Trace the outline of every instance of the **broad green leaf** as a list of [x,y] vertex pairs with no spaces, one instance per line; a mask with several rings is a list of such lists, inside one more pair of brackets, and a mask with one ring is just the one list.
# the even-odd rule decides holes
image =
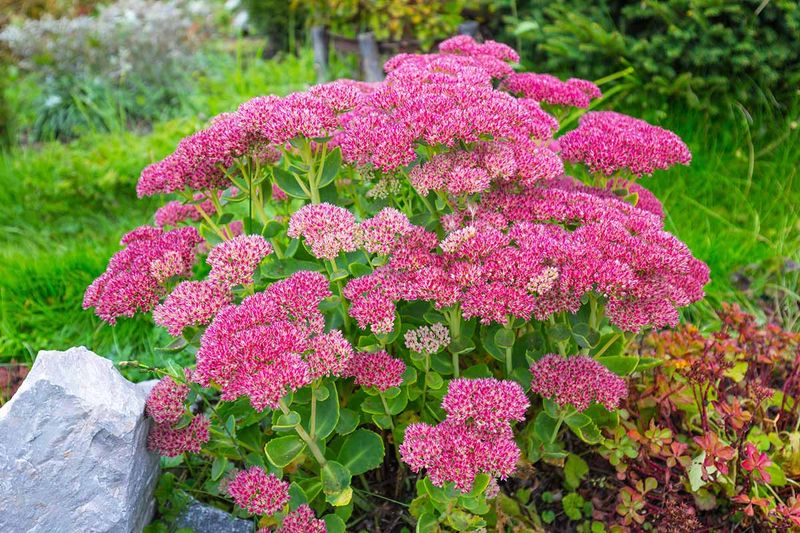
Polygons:
[[438,522],[436,518],[432,513],[426,512],[421,515],[418,519],[416,527],[416,533],[433,533],[439,531]]
[[335,429],[336,433],[342,435],[346,435],[354,431],[357,427],[360,421],[358,413],[348,408],[341,408],[339,416],[339,420]]
[[333,151],[328,154],[323,164],[323,168],[318,186],[321,189],[333,182],[340,169],[342,161],[342,156],[340,148],[336,147]]
[[626,376],[632,373],[636,368],[639,362],[639,356],[605,356],[597,359],[597,361],[601,363],[614,373],[620,376]]
[[279,167],[273,167],[274,177],[277,185],[290,196],[297,198],[305,199],[309,197],[298,182],[297,179],[293,173]]
[[274,220],[271,220],[265,224],[261,232],[262,236],[268,239],[272,238],[280,234],[284,228],[283,224],[280,223]]
[[[328,383],[329,395],[324,401],[316,400],[316,417],[315,438],[321,440],[329,436],[335,429],[339,419],[339,408],[338,395],[334,383]],[[311,404],[296,407],[303,420],[302,424],[307,432],[311,433]]]
[[428,388],[436,390],[440,389],[443,385],[444,381],[440,374],[434,371],[430,371],[426,376],[426,383]]
[[568,488],[574,490],[579,487],[582,480],[589,471],[588,463],[579,456],[574,454],[569,454],[566,461],[564,469],[565,478],[565,482]]
[[359,429],[346,437],[336,460],[349,470],[352,475],[360,475],[381,465],[384,457],[384,446],[382,438],[377,434],[371,431],[364,429]]
[[225,473],[228,462],[227,458],[223,456],[215,457],[215,458],[212,464],[211,473],[211,480],[216,481]]
[[300,414],[295,411],[291,411],[287,414],[281,414],[277,419],[272,425],[272,429],[276,431],[293,429],[296,426],[301,422],[301,418]]
[[346,533],[345,524],[343,520],[338,516],[334,514],[328,514],[323,517],[326,527],[326,533]]
[[596,424],[587,416],[581,413],[576,413],[565,418],[565,422],[575,434],[585,442],[592,444],[596,444],[602,440],[602,435]]
[[513,331],[503,328],[498,330],[495,334],[494,339],[496,345],[501,348],[509,348],[513,347],[516,337]]
[[555,439],[555,434],[558,430],[557,425],[557,420],[548,415],[546,412],[542,411],[537,416],[534,423],[534,432],[541,441],[547,443]]
[[286,466],[296,459],[304,450],[306,446],[304,442],[296,435],[287,435],[289,436],[280,437],[270,440],[265,446],[265,452],[269,461],[277,467],[282,468]]
[[354,277],[361,277],[369,274],[373,271],[371,267],[362,263],[351,263],[347,268]]
[[286,257],[282,259],[274,259],[262,267],[262,273],[265,279],[283,279],[297,272],[306,270],[317,271],[323,270],[321,266],[318,262],[300,260]]
[[342,506],[348,504],[352,496],[352,490],[350,486],[351,474],[348,469],[341,464],[335,461],[328,461],[321,470],[321,478],[323,491],[326,496],[326,501],[335,506]]
[[454,354],[461,354],[468,353],[476,349],[476,347],[473,341],[470,339],[461,338],[452,341],[449,346],[449,351]]

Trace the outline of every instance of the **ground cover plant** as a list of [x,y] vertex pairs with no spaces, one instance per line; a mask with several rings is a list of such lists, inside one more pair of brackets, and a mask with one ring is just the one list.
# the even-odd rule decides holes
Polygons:
[[[214,118],[208,127],[182,140],[171,155],[143,170],[136,189],[140,196],[176,195],[153,215],[155,223],[126,233],[107,270],[87,289],[83,305],[111,324],[147,311],[175,338],[169,348],[196,363],[151,370],[164,376],[148,400],[148,414],[156,421],[148,442],[179,469],[163,479],[162,495],[179,485],[218,502],[233,501],[237,514],[257,516],[260,527],[291,531],[359,529],[365,527],[371,500],[382,498],[408,504],[408,513],[393,513],[395,528],[405,519],[423,531],[539,526],[558,517],[529,511],[531,469],[556,464],[568,487],[578,488],[586,474],[575,446],[602,448],[621,429],[630,376],[650,375],[661,360],[634,349],[643,330],[678,325],[678,308],[700,300],[710,272],[679,240],[663,230],[664,208],[638,179],[692,161],[688,148],[677,135],[637,119],[610,111],[582,113],[603,93],[592,82],[512,71],[517,54],[505,45],[459,37],[443,42],[438,54],[397,56],[386,64],[387,80],[376,85],[342,80],[284,97],[258,97]],[[569,521],[593,518],[592,503],[574,491],[560,500]],[[602,517],[608,527],[628,528],[628,513]],[[172,502],[162,497],[162,512],[168,517]],[[608,455],[632,458],[623,447]]]

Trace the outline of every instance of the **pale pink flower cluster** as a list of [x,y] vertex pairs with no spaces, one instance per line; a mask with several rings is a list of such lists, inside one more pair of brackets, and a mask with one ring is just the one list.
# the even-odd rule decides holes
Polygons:
[[569,162],[586,164],[590,171],[610,175],[622,170],[626,170],[635,176],[649,175],[658,169],[665,170],[676,164],[688,165],[691,160],[691,154],[682,140],[675,133],[623,114],[609,111],[587,113],[581,118],[579,127],[558,138],[562,157]]
[[513,473],[520,455],[510,424],[513,420],[522,420],[529,405],[521,386],[515,382],[497,380],[489,378],[480,380],[475,384],[469,384],[471,380],[459,379],[452,381],[442,404],[448,414],[444,421],[435,426],[422,423],[408,425],[400,451],[401,457],[416,473],[425,468],[432,484],[440,486],[452,481],[456,488],[465,493],[472,490],[475,477],[482,472],[488,474],[493,478],[505,478]]
[[169,425],[177,423],[185,411],[185,402],[190,391],[189,386],[183,383],[176,383],[171,376],[165,376],[152,388],[147,398],[145,407],[146,413],[149,416],[158,424],[165,424]]
[[413,230],[413,226],[405,214],[393,208],[387,207],[378,212],[375,216],[360,223],[355,234],[356,244],[370,252],[385,255],[390,253],[395,247],[398,240]]
[[423,326],[407,331],[404,337],[406,347],[410,350],[419,353],[433,354],[437,353],[450,344],[451,340],[448,328],[443,324],[437,323],[430,326]]
[[552,75],[526,72],[524,73],[513,73],[502,81],[502,88],[510,92],[541,102],[552,105],[588,108],[592,99],[598,98],[602,96],[600,89],[590,81],[578,79],[570,79],[565,82]]
[[382,392],[394,387],[399,387],[402,383],[406,366],[402,359],[395,358],[382,350],[375,352],[356,352],[349,362],[347,374],[355,378],[355,383],[366,388],[372,387]]
[[588,356],[573,356],[565,358],[554,354],[550,354],[533,363],[530,368],[532,376],[531,391],[554,401],[560,406],[572,405],[579,411],[583,411],[589,407],[595,401],[610,410],[617,409],[621,400],[628,396],[627,384],[624,380],[606,368],[602,363]]
[[177,428],[169,424],[154,424],[151,428],[147,440],[147,445],[150,450],[168,457],[174,457],[186,453],[200,453],[202,445],[210,440],[210,420],[202,415],[197,415],[191,419],[189,424],[183,427]]
[[231,295],[228,287],[215,281],[204,280],[202,281],[186,281],[179,283],[165,301],[156,307],[153,312],[153,319],[155,323],[166,328],[171,335],[177,337],[187,326],[199,326],[208,324],[220,309],[231,302]]
[[348,252],[356,249],[356,235],[357,225],[354,215],[344,208],[327,203],[305,205],[291,216],[287,236],[297,238],[302,236],[314,256],[323,259],[333,260],[342,252]]
[[271,246],[261,235],[240,235],[228,240],[224,241],[214,247],[207,257],[206,262],[212,267],[209,276],[209,280],[228,287],[239,285],[252,284],[255,271],[263,259],[273,251]]
[[331,333],[324,337],[324,318],[318,307],[322,300],[331,295],[327,280],[322,274],[302,270],[288,278],[272,284],[263,291],[247,297],[237,306],[228,306],[219,311],[203,336],[197,355],[197,364],[193,379],[204,386],[215,384],[221,388],[221,399],[229,401],[246,395],[255,409],[276,408],[287,392],[310,384],[314,376],[339,373],[350,354],[337,334]]
[[83,309],[94,307],[96,315],[113,325],[119,316],[132,317],[137,311],[146,312],[151,310],[158,302],[164,291],[162,283],[172,276],[188,276],[195,260],[196,247],[203,240],[195,228],[187,227],[166,231],[156,227],[142,226],[125,235],[120,242],[125,247],[112,257],[105,272],[88,287],[84,296]]
[[268,474],[261,468],[256,465],[248,469],[238,472],[235,477],[227,486],[227,492],[233,498],[237,505],[251,514],[258,515],[271,515],[283,509],[290,499],[289,490],[289,484],[273,474]]
[[316,518],[313,510],[306,504],[302,504],[296,509],[288,514],[283,520],[280,528],[277,529],[275,533],[326,533],[326,525],[324,521]]

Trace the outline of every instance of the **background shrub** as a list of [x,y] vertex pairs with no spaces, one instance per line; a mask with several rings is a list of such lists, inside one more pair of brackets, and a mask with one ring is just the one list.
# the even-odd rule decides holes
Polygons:
[[625,0],[570,0],[555,3],[533,0],[519,3],[517,17],[512,16],[507,39],[521,43],[525,59],[538,71],[571,72],[579,76],[597,79],[630,66],[634,68],[631,80],[643,90],[631,91],[627,100],[642,104],[658,96],[684,100],[694,107],[702,107],[715,114],[726,110],[738,102],[747,108],[762,105],[773,106],[786,100],[796,89],[800,76],[800,8],[796,2],[788,0],[768,2],[745,0],[737,2],[720,2],[716,0],[629,1]]
[[72,138],[80,131],[107,131],[119,126],[146,124],[179,106],[189,84],[192,67],[197,65],[196,45],[203,36],[203,19],[209,13],[203,3],[175,1],[155,2],[144,0],[123,0],[117,3],[98,7],[98,16],[28,19],[17,25],[10,25],[0,33],[0,39],[19,60],[19,67],[35,74],[40,89],[33,98],[35,120],[30,129],[33,140]]

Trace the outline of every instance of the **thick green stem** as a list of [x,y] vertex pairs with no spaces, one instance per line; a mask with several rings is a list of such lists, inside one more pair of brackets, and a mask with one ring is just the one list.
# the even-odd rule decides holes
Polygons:
[[[461,317],[460,308],[457,303],[450,311],[448,316],[451,341],[455,342],[457,340],[461,338]],[[454,377],[458,378],[460,374],[459,363],[459,355],[451,350]]]
[[506,377],[510,378],[513,371],[513,343],[514,335],[513,324],[514,320],[513,317],[509,317],[505,326],[504,326],[506,330],[510,332],[512,341],[511,345],[505,348],[505,361]]
[[316,392],[317,388],[315,384],[311,384],[311,394],[310,431],[310,435],[311,439],[316,439],[316,417],[317,405]]
[[564,415],[560,414],[557,420],[556,425],[550,439],[550,443],[554,443],[558,435],[559,431],[564,419]]
[[389,419],[390,428],[391,428],[393,432],[395,430],[395,426],[387,403],[385,398],[381,392],[379,395],[385,412]]
[[421,412],[424,412],[426,402],[427,386],[428,376],[430,369],[430,355],[425,352],[425,375],[423,384],[422,397],[421,395],[422,401]]
[[[324,468],[327,464],[327,460],[314,439],[306,432],[302,425],[298,423],[294,428],[299,437],[303,440],[320,466]],[[284,414],[289,415],[290,410],[282,398],[279,402],[279,407]]]

